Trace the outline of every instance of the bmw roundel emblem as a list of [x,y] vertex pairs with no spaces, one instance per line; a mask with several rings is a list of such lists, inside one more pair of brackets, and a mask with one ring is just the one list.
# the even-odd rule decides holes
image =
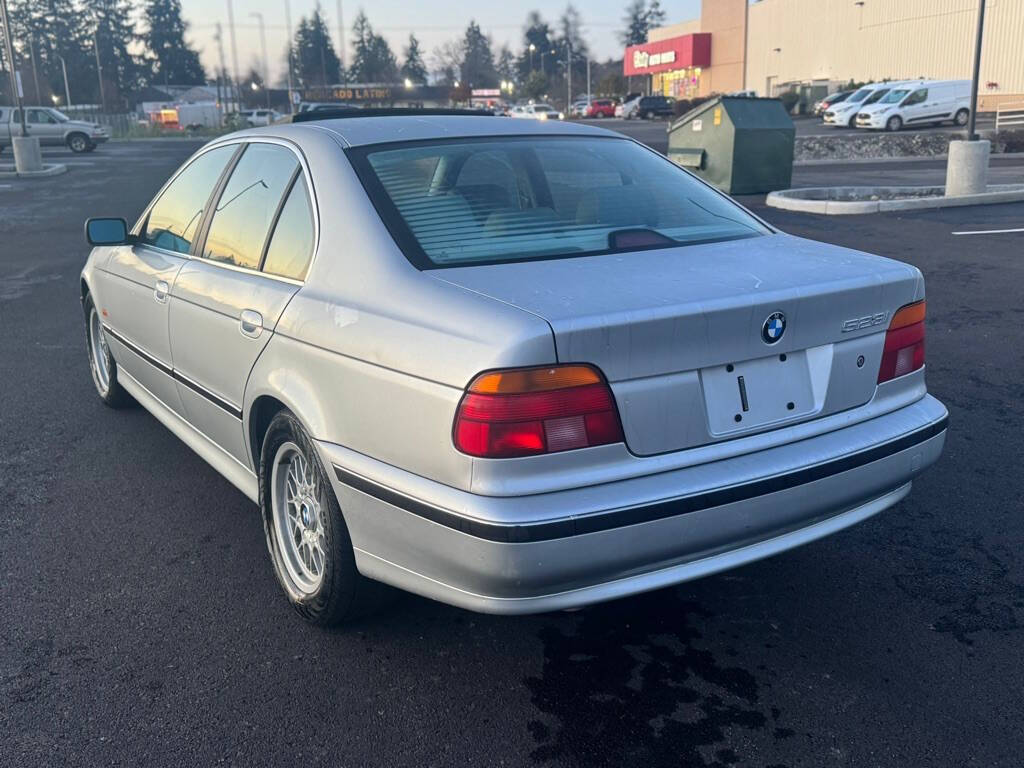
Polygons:
[[782,312],[776,311],[771,314],[764,322],[761,333],[763,341],[767,344],[771,345],[779,341],[782,337],[786,328],[786,320],[785,316]]

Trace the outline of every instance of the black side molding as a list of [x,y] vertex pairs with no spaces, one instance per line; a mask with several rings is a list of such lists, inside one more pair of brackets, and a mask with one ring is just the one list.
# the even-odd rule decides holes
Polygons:
[[948,427],[948,416],[930,425],[878,446],[786,474],[708,492],[635,507],[553,521],[524,524],[502,524],[478,521],[405,495],[335,465],[334,470],[338,480],[349,487],[423,518],[478,538],[503,543],[519,543],[543,541],[602,531],[691,513],[782,491],[848,471],[901,452],[941,434]]
[[139,357],[193,391],[206,399],[238,420],[242,420],[243,414],[241,410],[229,402],[192,381],[168,365],[124,337],[106,325],[103,325],[104,332],[119,342]]

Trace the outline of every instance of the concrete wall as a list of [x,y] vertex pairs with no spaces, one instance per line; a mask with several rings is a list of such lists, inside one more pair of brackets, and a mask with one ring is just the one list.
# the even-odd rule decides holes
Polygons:
[[[761,0],[749,6],[748,52],[746,65],[747,87],[765,95],[770,84],[817,81],[839,84],[852,80],[907,79],[921,77],[940,79],[971,78],[978,0],[869,0],[860,6],[849,0]],[[988,0],[979,94],[980,109],[993,109],[998,101],[1024,100],[1024,0]],[[712,37],[713,58],[718,38]],[[991,81],[999,87],[986,87]]]
[[699,22],[700,32],[711,33],[711,66],[703,71],[700,78],[700,95],[735,92],[744,89],[744,45],[746,0],[703,0],[701,17]]

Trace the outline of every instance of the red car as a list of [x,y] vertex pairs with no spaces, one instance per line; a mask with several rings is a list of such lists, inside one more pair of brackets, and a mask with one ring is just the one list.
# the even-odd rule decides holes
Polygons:
[[599,99],[591,102],[586,111],[585,117],[590,118],[595,118],[614,117],[615,113],[616,102],[611,99]]

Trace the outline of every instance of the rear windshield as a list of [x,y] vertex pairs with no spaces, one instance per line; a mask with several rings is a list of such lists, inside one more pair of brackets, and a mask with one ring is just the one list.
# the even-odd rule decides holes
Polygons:
[[399,148],[375,147],[350,152],[370,195],[399,245],[417,267],[426,268],[622,252],[758,236],[770,231],[729,200],[658,154],[624,138],[519,137],[407,144]]

